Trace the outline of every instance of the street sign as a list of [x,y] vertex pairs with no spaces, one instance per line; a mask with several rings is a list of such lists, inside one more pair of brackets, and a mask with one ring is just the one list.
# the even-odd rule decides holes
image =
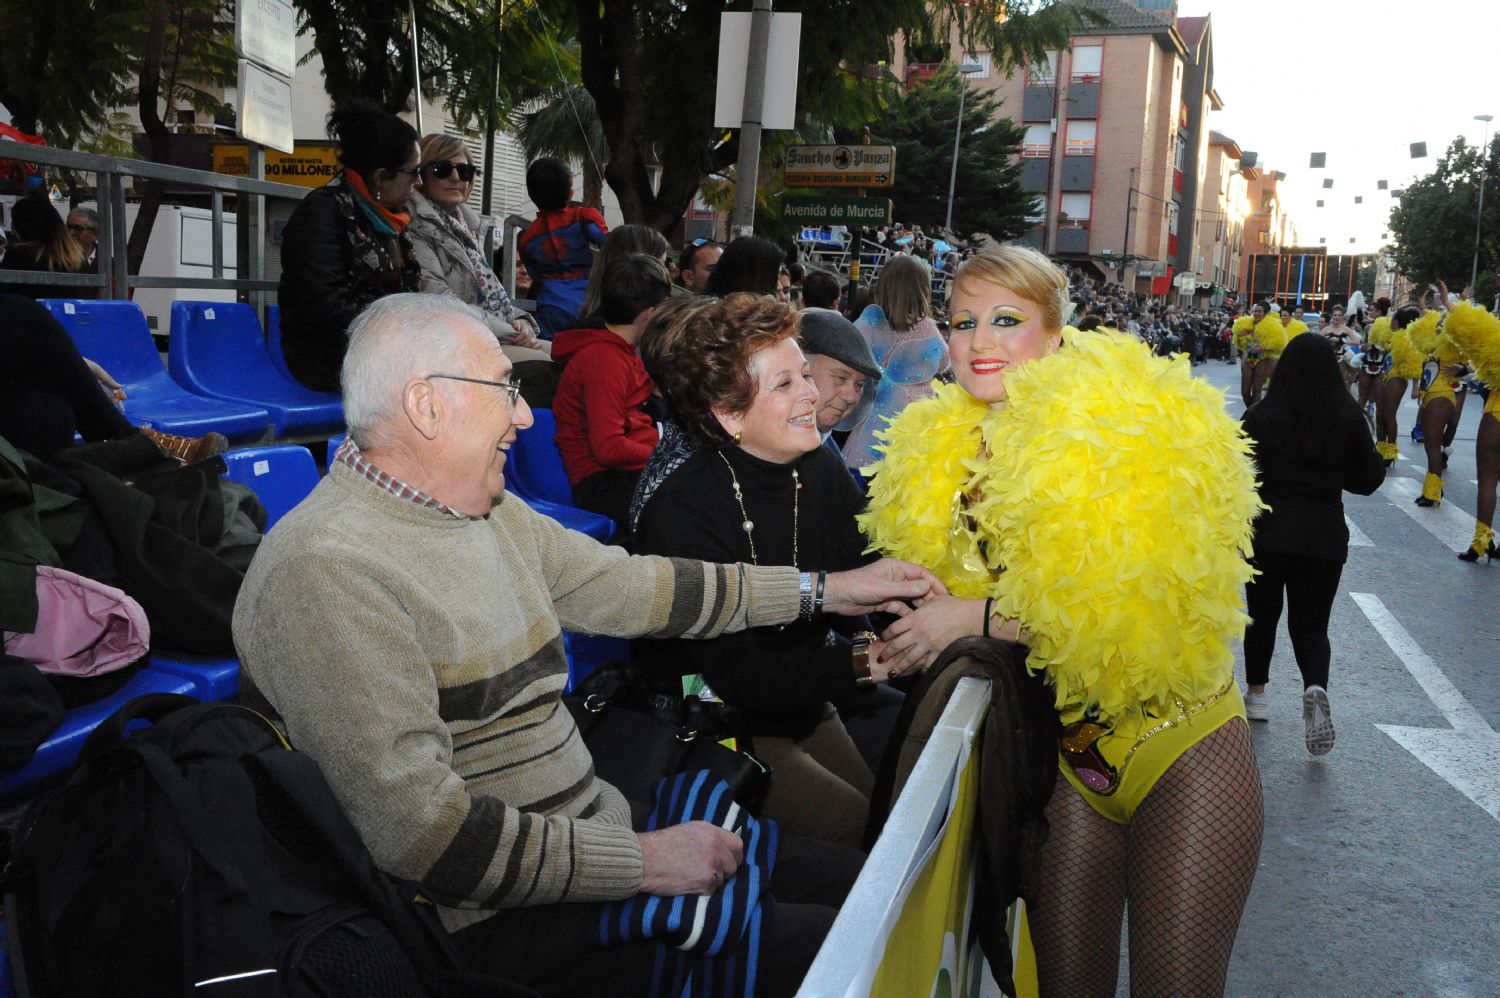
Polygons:
[[[794,128],[799,69],[801,12],[782,12],[772,14],[764,78],[762,128],[788,130]],[[714,127],[741,128],[744,116],[744,94],[752,16],[751,12],[724,12],[721,16]]]
[[295,72],[295,51],[296,21],[294,8],[285,0],[239,0],[236,4],[236,47],[238,55],[286,77],[292,77]]
[[831,197],[784,197],[781,216],[784,220],[810,224],[851,225],[889,224],[892,216],[892,203],[890,199],[879,198]]
[[1174,279],[1175,285],[1184,292],[1193,292],[1196,288],[1196,274],[1189,272],[1181,272]]
[[894,146],[868,145],[797,145],[788,148],[784,166],[784,183],[790,187],[889,187],[894,184],[896,151]]
[[289,153],[294,151],[291,83],[244,58],[239,61],[238,88],[240,105],[237,109],[237,129],[240,137]]

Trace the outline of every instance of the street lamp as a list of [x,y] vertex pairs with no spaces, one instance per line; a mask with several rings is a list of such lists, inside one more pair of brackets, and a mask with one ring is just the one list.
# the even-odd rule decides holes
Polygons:
[[966,76],[983,71],[983,66],[973,62],[965,62],[958,67],[960,75],[960,98],[958,110],[958,122],[956,127],[946,214],[945,229],[947,233],[952,234],[952,214],[957,171],[959,146],[961,137],[964,103],[966,92]]
[[1475,115],[1473,120],[1485,122],[1485,139],[1481,146],[1480,174],[1478,204],[1476,219],[1476,229],[1470,287],[1476,285],[1482,226],[1482,215],[1489,150],[1489,127],[1494,115],[1486,114]]

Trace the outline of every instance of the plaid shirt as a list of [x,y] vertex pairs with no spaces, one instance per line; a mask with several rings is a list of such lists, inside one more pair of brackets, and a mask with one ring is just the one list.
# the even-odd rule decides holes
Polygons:
[[434,509],[459,519],[471,518],[452,509],[441,501],[417,488],[383,471],[363,456],[352,437],[347,437],[336,453],[334,459],[395,496],[406,499],[422,507]]

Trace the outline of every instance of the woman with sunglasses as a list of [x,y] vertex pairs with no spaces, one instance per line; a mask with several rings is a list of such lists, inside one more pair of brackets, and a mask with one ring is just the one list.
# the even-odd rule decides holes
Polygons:
[[953,595],[928,599],[885,631],[881,660],[897,671],[928,667],[952,641],[978,635],[1029,644],[1028,665],[1053,687],[1061,729],[1058,779],[1045,812],[1051,830],[1041,850],[1034,906],[1027,911],[1043,995],[1115,995],[1123,914],[1128,903],[1131,989],[1136,996],[1221,994],[1237,927],[1255,873],[1263,824],[1261,786],[1231,652],[1246,623],[1239,590],[1249,578],[1251,524],[1258,507],[1248,439],[1223,410],[1222,395],[1192,373],[1186,357],[1159,358],[1131,334],[1063,328],[1070,306],[1065,274],[1036,250],[1008,245],[978,254],[959,267],[948,306],[948,347],[957,384],[938,384],[933,398],[911,402],[880,436],[882,454],[860,522],[874,551],[904,556],[933,570]]
[[334,178],[299,201],[285,227],[282,242],[282,271],[278,292],[281,314],[282,346],[288,369],[299,382],[319,391],[338,392],[349,324],[368,304],[389,294],[418,291],[421,270],[406,234],[410,218],[407,206],[418,182],[420,157],[416,132],[409,124],[367,98],[343,100],[327,117],[328,134],[337,141],[341,169]]
[[480,218],[467,204],[476,172],[460,137],[431,133],[421,139],[421,188],[411,196],[411,222],[408,233],[422,268],[421,291],[452,295],[483,310],[488,324],[513,362],[548,359],[550,345],[537,335],[535,322],[513,302],[485,255]]

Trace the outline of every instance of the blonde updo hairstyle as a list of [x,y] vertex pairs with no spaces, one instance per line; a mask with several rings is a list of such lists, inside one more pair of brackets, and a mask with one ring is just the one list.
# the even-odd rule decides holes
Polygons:
[[976,254],[960,266],[955,277],[955,288],[967,291],[975,282],[1006,288],[1041,307],[1044,326],[1049,333],[1059,332],[1072,317],[1073,307],[1070,301],[1066,275],[1043,254],[1029,247],[1008,244]]

